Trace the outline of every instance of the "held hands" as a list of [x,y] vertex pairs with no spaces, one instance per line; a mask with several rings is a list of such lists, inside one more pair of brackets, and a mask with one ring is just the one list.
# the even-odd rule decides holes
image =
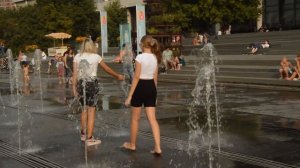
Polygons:
[[117,80],[124,81],[122,80],[126,80],[125,79],[124,75],[120,75],[120,74],[117,76]]
[[131,98],[132,97],[127,97],[127,99],[125,101],[125,106],[128,107],[130,106]]

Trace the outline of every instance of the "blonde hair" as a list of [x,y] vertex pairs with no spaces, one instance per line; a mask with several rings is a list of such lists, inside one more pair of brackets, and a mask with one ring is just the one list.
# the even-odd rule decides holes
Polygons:
[[85,38],[87,39],[83,41],[81,45],[80,53],[82,54],[83,53],[97,53],[97,49],[94,43],[91,39],[87,38]]
[[158,41],[151,36],[147,35],[146,35],[142,37],[140,45],[142,45],[139,47],[144,48],[142,47],[147,48],[151,48],[151,51],[156,57],[159,64],[161,61],[161,56],[160,47]]

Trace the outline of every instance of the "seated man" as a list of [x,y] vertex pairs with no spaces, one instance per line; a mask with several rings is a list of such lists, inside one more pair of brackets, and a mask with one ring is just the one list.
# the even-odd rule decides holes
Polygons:
[[287,58],[288,57],[283,57],[280,63],[280,67],[279,71],[280,75],[280,78],[283,79],[289,80],[291,75],[293,74],[293,70],[294,68],[292,64],[291,64]]
[[173,61],[173,54],[172,49],[171,51],[169,47],[168,47],[163,51],[162,56],[162,60],[164,61],[162,61],[166,70],[171,69],[175,70],[173,69],[175,69]]
[[259,49],[268,48],[270,47],[270,43],[267,39],[265,42],[261,43],[252,43],[248,46],[251,50],[251,54],[256,54],[257,53]]

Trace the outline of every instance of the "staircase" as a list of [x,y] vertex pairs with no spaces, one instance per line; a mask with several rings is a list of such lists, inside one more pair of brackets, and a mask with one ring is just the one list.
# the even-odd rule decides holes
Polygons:
[[[300,81],[290,81],[279,79],[279,65],[283,56],[287,56],[294,66],[296,54],[300,53],[300,30],[292,30],[290,31],[286,31],[262,33],[247,33],[241,34],[223,35],[212,41],[218,53],[219,60],[216,64],[216,78],[217,84],[226,84],[238,86],[265,88],[293,90],[300,90]],[[199,60],[196,55],[191,55],[191,51],[197,47],[190,45],[193,38],[184,38],[183,43],[182,52],[185,57],[186,62],[186,66],[179,71],[173,71],[169,70],[166,74],[160,74],[158,80],[161,82],[167,82],[189,84],[195,84],[195,80],[197,76],[195,69],[195,66]],[[271,41],[272,46],[269,50],[265,50],[264,53],[253,55],[244,54],[246,47],[249,43],[263,41],[267,39]],[[122,64],[118,64],[111,62],[119,52],[119,50],[116,46],[115,48],[109,48],[109,52],[104,54],[104,61],[113,69],[122,74]],[[99,73],[100,77],[108,77],[108,75],[99,67]]]
[[[300,81],[290,81],[279,79],[279,66],[282,56],[278,55],[218,55],[220,61],[216,65],[216,79],[217,83],[227,84],[234,85],[241,85],[249,87],[252,86],[267,88],[270,87],[274,89],[275,87],[282,89],[284,88],[289,90],[294,89],[300,90]],[[196,63],[199,62],[196,57],[192,56],[187,58],[187,66],[183,67],[181,71],[173,71],[169,70],[167,74],[163,74],[159,75],[159,81],[166,82],[187,83],[194,84],[197,76],[195,69]],[[291,61],[295,66],[294,55],[289,55],[287,56]]]
[[[236,34],[224,35],[218,36],[218,39],[211,38],[212,42],[220,55],[239,55],[247,53],[249,51],[245,48],[251,43],[256,42],[262,42],[266,40],[269,40],[272,46],[268,49],[263,49],[261,54],[268,55],[292,55],[297,54],[300,50],[300,30],[291,30],[289,31],[284,31],[264,32],[246,33]],[[191,44],[193,37],[188,37],[183,40],[183,55],[189,55],[189,51],[196,47]]]

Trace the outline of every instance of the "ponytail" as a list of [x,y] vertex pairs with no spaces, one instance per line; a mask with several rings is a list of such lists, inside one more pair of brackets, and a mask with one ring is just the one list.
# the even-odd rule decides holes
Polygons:
[[158,64],[159,63],[161,63],[161,58],[162,58],[160,50],[160,46],[157,40],[153,38],[152,38],[150,46],[151,46],[151,52],[156,56]]
[[155,39],[151,36],[146,35],[142,37],[141,42],[141,47],[151,48],[151,52],[156,56],[158,64],[159,63],[161,62],[161,57],[160,46],[157,40]]

